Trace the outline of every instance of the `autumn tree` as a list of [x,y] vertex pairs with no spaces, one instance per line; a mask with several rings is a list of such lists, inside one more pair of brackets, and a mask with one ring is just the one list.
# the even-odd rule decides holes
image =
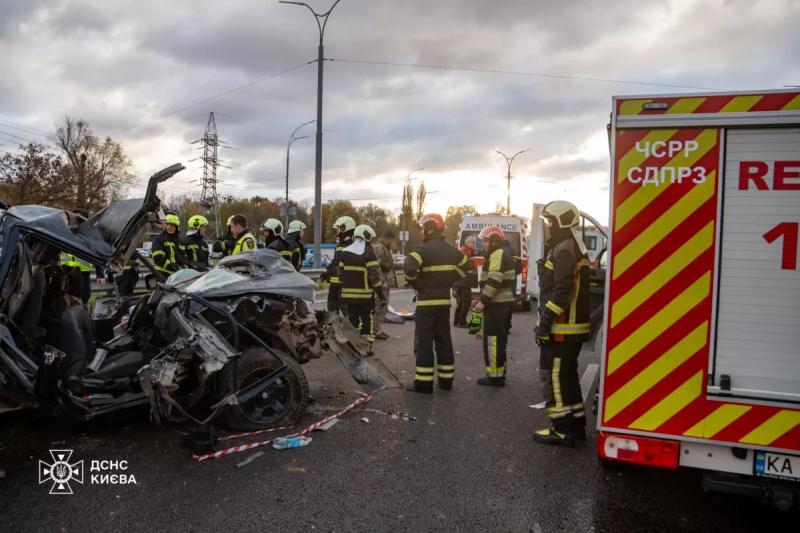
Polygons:
[[64,207],[63,191],[61,186],[62,162],[60,156],[47,150],[41,143],[30,143],[20,147],[20,151],[16,153],[6,153],[0,160],[0,195],[5,202],[11,205],[35,204],[59,207]]
[[101,139],[93,134],[88,122],[67,116],[63,124],[57,128],[55,137],[57,146],[62,151],[65,162],[62,168],[62,185],[66,208],[83,208],[93,212],[109,203],[122,198],[127,187],[133,183],[132,164],[120,144],[109,137]]

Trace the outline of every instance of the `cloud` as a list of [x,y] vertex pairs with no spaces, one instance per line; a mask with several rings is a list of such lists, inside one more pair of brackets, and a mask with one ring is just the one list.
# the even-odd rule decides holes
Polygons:
[[[514,163],[514,207],[525,215],[534,201],[559,194],[587,203],[583,209],[607,217],[608,146],[604,136],[612,95],[686,90],[675,88],[584,80],[591,78],[732,89],[773,88],[800,82],[799,4],[791,1],[695,0],[531,2],[527,0],[409,0],[403,1],[341,0],[327,28],[324,105],[324,198],[352,198],[396,208],[406,173],[423,166],[431,207],[444,210],[448,205],[475,204],[485,210],[505,200],[504,164],[493,151],[533,148]],[[194,159],[210,111],[215,111],[220,138],[228,142],[219,154],[231,168],[220,168],[221,192],[282,196],[287,136],[298,124],[316,117],[316,64],[302,65],[316,57],[316,26],[308,10],[271,1],[233,0],[228,2],[140,0],[136,3],[102,0],[32,2],[1,0],[0,47],[5,69],[0,81],[1,120],[48,131],[67,114],[87,118],[97,133],[122,139],[142,179],[165,164]],[[290,194],[313,199],[314,125],[303,130],[310,137],[292,145]],[[199,162],[193,160],[185,173],[164,188],[173,193],[198,191]],[[467,70],[358,63],[348,60],[463,67]],[[565,77],[528,76],[480,70],[550,74]],[[300,67],[278,77],[269,76],[294,66]],[[331,3],[312,0],[320,11]],[[5,150],[14,138],[0,137]]]

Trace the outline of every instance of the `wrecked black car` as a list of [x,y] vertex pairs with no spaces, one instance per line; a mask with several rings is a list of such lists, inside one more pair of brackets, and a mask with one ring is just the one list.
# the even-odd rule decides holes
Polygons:
[[378,360],[364,359],[368,345],[348,322],[338,315],[312,310],[306,302],[313,301],[314,284],[269,249],[226,258],[206,274],[184,269],[157,284],[150,293],[123,298],[116,296],[96,301],[92,316],[79,300],[66,292],[58,257],[64,251],[103,269],[119,269],[136,251],[146,232],[158,227],[163,219],[156,186],[185,168],[178,164],[157,172],[150,180],[145,198],[114,203],[86,220],[68,211],[38,206],[14,206],[0,210],[0,412],[28,408],[86,419],[132,407],[149,405],[153,421],[182,423],[205,428],[217,424],[242,431],[295,423],[303,414],[309,399],[307,381],[300,364],[332,351],[351,372],[356,380],[372,392],[398,383]]

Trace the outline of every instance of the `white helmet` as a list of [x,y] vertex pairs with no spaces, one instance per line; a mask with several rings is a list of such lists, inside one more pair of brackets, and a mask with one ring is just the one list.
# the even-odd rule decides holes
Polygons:
[[375,231],[368,225],[363,224],[356,227],[354,231],[354,236],[360,238],[369,243],[376,235]]
[[283,231],[283,227],[282,223],[278,220],[274,218],[270,218],[265,220],[262,224],[261,228],[265,231],[270,230],[274,235],[278,236],[282,235]]
[[290,234],[299,232],[306,229],[306,224],[299,220],[292,220],[289,224],[287,233]]
[[576,206],[568,201],[556,200],[547,204],[541,214],[541,218],[548,220],[557,228],[571,228],[579,225],[580,218],[580,214]]
[[356,222],[352,217],[348,216],[341,216],[334,222],[333,228],[337,230],[342,233],[349,231],[354,230],[356,226]]

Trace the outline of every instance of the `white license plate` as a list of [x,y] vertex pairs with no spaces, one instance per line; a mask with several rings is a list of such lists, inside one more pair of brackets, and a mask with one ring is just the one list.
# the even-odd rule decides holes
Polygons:
[[800,480],[800,457],[763,451],[756,451],[754,455],[754,474],[758,476],[763,476],[787,479]]

